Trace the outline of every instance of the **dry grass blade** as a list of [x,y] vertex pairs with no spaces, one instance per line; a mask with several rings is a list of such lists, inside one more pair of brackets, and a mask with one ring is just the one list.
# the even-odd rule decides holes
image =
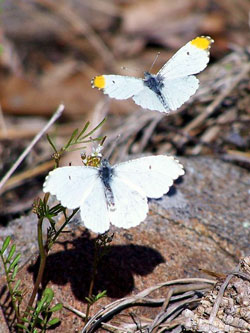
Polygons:
[[25,182],[26,180],[37,176],[42,174],[43,173],[47,172],[53,168],[54,164],[55,164],[53,160],[46,162],[33,168],[20,173],[19,174],[12,177],[7,181],[4,187],[3,192],[14,188],[17,186],[19,186]]
[[151,121],[149,125],[145,130],[143,134],[143,136],[138,146],[138,152],[142,152],[148,143],[148,142],[152,136],[155,129],[157,125],[160,121],[165,115],[166,114],[158,113],[156,115],[155,113],[155,118]]
[[[148,327],[149,332],[155,333],[158,331],[158,327],[165,322],[170,326],[174,327],[172,322],[183,310],[187,305],[198,300],[199,298],[195,291],[200,291],[204,289],[204,284],[197,284],[194,289],[194,285],[184,286],[173,287],[168,290],[167,296],[162,306],[161,310],[154,320],[152,324]],[[178,298],[181,300],[177,303]],[[170,301],[174,303],[170,305]]]
[[29,145],[19,157],[14,164],[2,179],[0,183],[0,193],[1,191],[1,190],[7,181],[24,159],[29,153],[35,144],[39,141],[42,136],[48,129],[61,115],[64,109],[64,105],[62,104],[60,104],[56,111],[53,115],[49,121],[44,127],[34,138]]
[[[209,323],[212,324],[217,314],[219,307],[221,303],[224,292],[226,288],[227,287],[230,280],[233,276],[233,274],[229,274],[226,279],[223,284],[222,284],[218,293],[218,295],[215,302],[212,310],[210,314]],[[235,270],[238,271],[240,267],[240,263]]]
[[[122,161],[127,159],[130,145],[132,144],[140,130],[144,128],[144,133],[142,141],[132,152],[137,154],[141,153],[146,144],[150,137],[155,127],[158,123],[165,115],[159,113],[155,113],[150,111],[140,111],[134,113],[129,116],[127,120],[115,130],[113,130],[107,133],[107,138],[105,142],[106,148],[106,153],[109,157],[112,154],[113,162],[118,161]],[[116,146],[120,148],[114,150],[114,145],[112,144],[116,141],[117,142]]]
[[3,135],[7,136],[7,132],[8,132],[6,124],[4,118],[2,108],[0,104],[0,128],[3,133]]
[[228,149],[226,153],[222,155],[222,159],[226,161],[229,161],[243,163],[249,166],[250,168],[250,153],[246,153],[239,151],[229,150]]
[[[82,331],[82,333],[87,333],[94,332],[97,327],[110,318],[124,309],[131,306],[139,305],[147,305],[147,306],[160,304],[164,303],[165,299],[153,299],[148,297],[150,293],[164,287],[170,286],[169,287],[173,288],[173,294],[171,300],[183,303],[183,301],[186,305],[186,301],[180,300],[186,292],[198,290],[202,290],[210,288],[216,281],[212,280],[193,278],[195,279],[182,279],[164,282],[157,285],[149,288],[141,292],[134,296],[132,296],[118,300],[108,305],[103,308],[92,317]],[[170,310],[169,314],[176,310],[180,304],[175,304]],[[135,330],[131,331],[135,333]],[[133,328],[136,329],[136,327]]]
[[244,77],[248,75],[248,73],[250,70],[250,65],[249,63],[244,65],[240,73],[235,77],[233,81],[230,81],[224,91],[219,94],[215,100],[209,105],[205,111],[197,117],[184,128],[185,131],[188,132],[202,124],[205,119],[212,114],[215,110],[230,93],[239,83]]

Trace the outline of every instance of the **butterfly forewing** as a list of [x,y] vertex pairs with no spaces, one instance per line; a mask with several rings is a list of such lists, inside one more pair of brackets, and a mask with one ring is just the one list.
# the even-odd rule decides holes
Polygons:
[[58,168],[50,172],[46,178],[43,189],[44,192],[50,192],[51,194],[56,196],[59,201],[61,201],[62,205],[70,209],[74,209],[79,207],[88,195],[95,185],[98,178],[98,169],[90,167],[74,166],[64,167]]
[[[206,67],[209,60],[209,52],[210,44],[214,41],[209,37],[197,37],[196,39],[189,42],[184,46],[177,51],[174,55],[160,70],[158,74],[169,80],[186,76],[199,73]],[[197,47],[195,41],[195,40],[202,39],[207,43],[208,47],[206,48]]]
[[[103,81],[103,86],[98,89],[102,89],[105,94],[109,95],[109,97],[117,99],[127,99],[133,96],[141,91],[144,87],[143,81],[142,79],[133,77],[117,75],[102,75]],[[95,83],[95,77],[92,81],[92,86],[97,87],[98,87]]]
[[131,187],[132,187],[139,192],[144,193],[144,195],[150,198],[158,198],[169,191],[169,187],[173,184],[173,180],[177,179],[179,176],[184,174],[183,168],[181,164],[171,156],[166,156],[160,155],[158,156],[153,156],[145,157],[118,164],[114,168],[115,176],[120,178]]

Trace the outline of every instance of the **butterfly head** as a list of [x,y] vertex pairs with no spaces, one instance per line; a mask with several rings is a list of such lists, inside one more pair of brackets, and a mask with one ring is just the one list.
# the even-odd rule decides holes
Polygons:
[[101,160],[101,168],[111,168],[111,166],[107,159],[105,159],[105,158]]
[[145,80],[149,80],[152,76],[152,74],[150,72],[146,71],[145,70],[144,75]]
[[159,75],[150,74],[149,72],[144,72],[144,84],[149,88],[155,92],[155,93],[159,95],[160,93],[160,91],[163,86],[162,77]]

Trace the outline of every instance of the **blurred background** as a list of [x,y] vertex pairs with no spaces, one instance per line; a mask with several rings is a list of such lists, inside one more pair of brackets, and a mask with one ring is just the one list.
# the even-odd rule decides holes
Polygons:
[[[124,1],[100,0],[69,0],[65,1],[41,0],[9,0],[1,3],[2,38],[0,102],[4,113],[15,115],[50,115],[61,101],[65,103],[67,117],[83,119],[87,115],[92,113],[97,103],[103,96],[97,91],[91,90],[90,81],[93,76],[100,73],[117,73],[141,76],[152,64],[158,51],[162,52],[153,71],[158,70],[175,51],[197,35],[209,35],[216,41],[212,48],[212,62],[217,61],[234,49],[249,47],[249,15],[250,5],[248,0],[184,0],[128,0]],[[113,113],[128,112],[132,111],[126,103],[119,103],[110,108]]]
[[[58,147],[62,147],[76,128],[81,129],[88,120],[92,129],[106,117],[105,125],[92,136],[107,135],[104,145],[104,156],[110,155],[112,163],[147,154],[176,154],[185,168],[186,174],[176,191],[172,188],[170,195],[160,200],[151,202],[147,223],[128,231],[120,230],[116,235],[115,245],[98,273],[97,288],[108,289],[108,296],[119,297],[132,291],[137,292],[163,281],[193,276],[201,276],[200,267],[219,274],[233,271],[238,259],[249,251],[249,178],[246,170],[250,168],[250,139],[249,135],[250,115],[250,37],[249,33],[250,15],[250,0],[18,0],[2,0],[0,4],[1,17],[0,40],[0,181],[34,137],[45,126],[61,102],[65,104],[65,112],[48,131]],[[110,99],[101,92],[91,87],[92,76],[103,74],[118,74],[143,77],[144,71],[149,71],[158,53],[161,52],[150,72],[156,73],[178,49],[194,38],[201,35],[210,36],[214,41],[211,48],[211,59],[206,69],[198,75],[200,86],[196,94],[179,109],[167,115],[142,109],[131,100],[118,101]],[[36,216],[32,212],[32,204],[38,196],[43,197],[42,186],[46,175],[55,166],[51,156],[53,152],[45,136],[43,136],[0,191],[0,244],[4,236],[11,235],[28,266],[36,248]],[[73,228],[73,232],[63,234],[48,261],[48,272],[58,299],[82,311],[89,282],[88,273],[92,263],[93,239],[87,230],[83,234]],[[82,320],[64,311],[62,315],[63,323],[56,332],[79,332],[83,325]],[[62,164],[78,165],[82,163],[79,150],[66,156]],[[32,277],[24,268],[21,280],[26,282],[28,291],[32,283]],[[109,302],[111,298],[105,298],[93,308],[93,313]],[[140,317],[133,317],[133,323],[140,331]],[[149,313],[142,309],[144,319]]]
[[[249,20],[250,4],[249,0],[103,0],[22,0],[18,1],[8,0],[1,3],[0,106],[0,174],[3,176],[30,141],[41,129],[61,102],[65,103],[65,113],[50,131],[56,138],[58,145],[63,144],[76,127],[81,128],[87,120],[93,128],[106,116],[107,120],[101,133],[107,135],[106,146],[114,161],[127,159],[129,154],[168,153],[185,156],[212,155],[248,168],[249,164],[249,51]],[[161,53],[151,71],[155,74],[163,64],[182,46],[198,35],[210,35],[214,40],[211,50],[211,59],[207,68],[198,76],[201,82],[198,92],[176,112],[169,115],[143,110],[131,101],[118,101],[109,99],[96,89],[91,89],[91,77],[100,74],[118,74],[142,77],[145,70],[149,70],[158,52]],[[41,180],[51,167],[51,150],[46,139],[42,139],[34,148],[27,158],[18,169],[19,177],[12,179],[5,190],[16,189],[29,182],[38,187],[29,194],[21,192],[25,207],[30,206],[31,199],[41,186]],[[13,203],[16,196],[7,192],[4,205],[7,211],[6,200]],[[74,164],[75,156],[70,156],[69,161]],[[9,211],[18,211],[12,207]]]

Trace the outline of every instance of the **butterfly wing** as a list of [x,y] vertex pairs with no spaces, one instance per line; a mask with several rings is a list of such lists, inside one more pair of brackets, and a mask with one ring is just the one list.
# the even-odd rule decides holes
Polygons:
[[170,110],[175,110],[177,109],[184,103],[195,93],[199,86],[199,81],[195,76],[191,75],[192,76],[187,76],[173,79],[169,80],[164,80],[163,83],[164,85],[161,91],[162,94],[165,100],[167,105],[169,106]]
[[183,168],[178,161],[171,157],[159,155],[161,156],[153,156],[132,160],[124,163],[118,164],[113,167],[113,176],[111,184],[111,188],[114,196],[115,209],[109,211],[110,219],[111,223],[119,227],[129,228],[137,225],[146,218],[148,210],[147,197],[158,198],[168,191],[170,186],[173,184],[173,180],[184,174]]
[[133,98],[134,102],[143,108],[156,111],[163,112],[168,112],[168,111],[161,102],[159,98],[156,93],[145,85],[144,84],[144,88],[137,94],[133,96]]
[[169,188],[173,183],[175,179],[184,174],[183,166],[175,159],[171,156],[157,155],[159,156],[153,156],[145,157],[118,164],[114,167],[114,171],[115,177],[119,177],[125,183],[130,187],[145,196],[151,198],[160,198],[164,194],[168,192]]
[[62,205],[70,209],[74,209],[80,207],[82,203],[88,195],[94,186],[98,175],[98,171],[96,168],[79,166],[67,166],[58,168],[50,172],[46,178],[43,188],[43,192],[49,192],[53,195],[55,195]]
[[145,219],[148,211],[148,207],[147,200],[145,194],[132,187],[123,179],[119,177],[114,176],[112,180],[111,186],[114,198],[115,205],[113,210],[109,210],[110,222],[114,225],[118,227],[128,228],[136,226]]
[[80,212],[81,218],[87,228],[97,233],[103,233],[109,229],[110,222],[110,218],[108,209],[108,205],[106,199],[104,190],[104,186],[99,176],[92,189],[81,205],[80,208]]
[[161,69],[157,74],[157,77],[161,80],[164,85],[164,87],[160,89],[162,96],[158,96],[157,93],[150,89],[146,86],[133,97],[133,101],[144,108],[145,108],[162,112],[167,112],[171,110],[175,110],[190,98],[196,91],[199,85],[199,81],[192,75],[200,72],[206,67],[209,60],[209,52],[210,46],[213,41],[210,37],[197,37],[181,48]]
[[141,91],[144,87],[143,81],[142,79],[133,77],[117,75],[100,75],[102,76],[97,76],[91,81],[92,85],[92,87],[95,87],[103,91],[103,93],[109,95],[109,97],[121,100],[123,99],[127,99],[133,96]]
[[106,75],[96,76],[92,81],[92,87],[95,87],[101,90],[111,98],[122,99],[127,99],[132,97],[135,103],[146,109],[159,111],[162,112],[167,112],[171,110],[175,110],[185,102],[190,96],[194,94],[198,87],[198,80],[193,77],[189,79],[187,76],[198,73],[206,67],[209,60],[209,52],[210,46],[213,41],[210,37],[201,36],[194,39],[181,48],[161,69],[157,74],[163,81],[165,88],[161,96],[147,86],[142,79],[127,76],[115,75]]
[[189,42],[175,53],[173,57],[162,67],[158,74],[168,80],[182,77],[198,73],[202,71],[206,67],[209,60],[209,54],[210,56],[209,50],[213,41],[209,36],[203,37],[198,37]]
[[70,166],[68,167],[64,167],[58,168],[50,172],[45,181],[43,189],[44,192],[49,192],[53,195],[55,195],[62,205],[70,209],[74,209],[80,207],[80,214],[85,226],[95,232],[102,233],[109,229],[109,219],[106,199],[105,197],[103,185],[99,176],[97,168],[78,166]]
[[116,165],[112,168],[114,170],[111,184],[111,188],[114,196],[115,209],[108,207],[107,201],[105,196],[104,185],[99,175],[98,169],[89,167],[64,167],[53,170],[46,178],[43,188],[44,192],[49,192],[57,197],[65,207],[72,209],[80,207],[80,213],[85,226],[95,232],[102,233],[108,230],[110,222],[119,227],[128,228],[137,225],[146,218],[148,210],[147,197],[158,198],[168,191],[174,180],[184,173],[182,166],[174,158],[160,155],[141,158]]

